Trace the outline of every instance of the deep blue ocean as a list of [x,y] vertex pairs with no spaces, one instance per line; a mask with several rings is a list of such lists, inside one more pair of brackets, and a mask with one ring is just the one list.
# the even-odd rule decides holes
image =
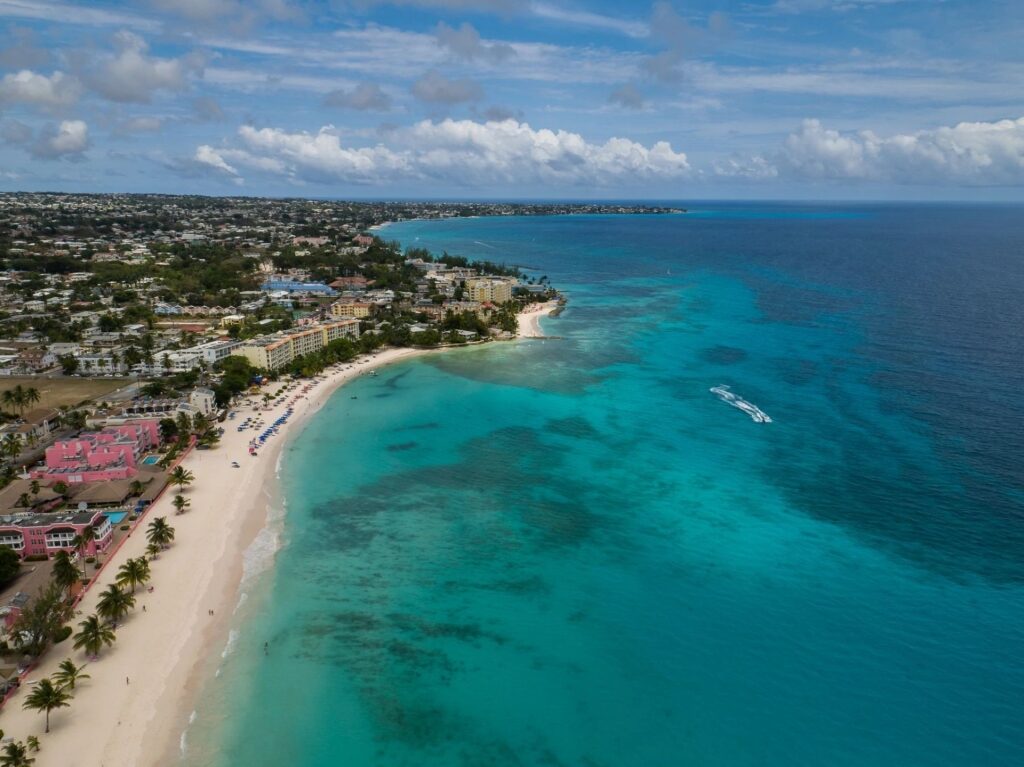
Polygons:
[[1024,208],[1018,206],[759,204],[703,204],[680,216],[491,218],[401,223],[382,232],[406,245],[523,265],[568,293],[568,311],[542,324],[552,337],[457,351],[388,367],[341,390],[286,451],[281,472],[285,503],[274,566],[260,574],[253,564],[229,649],[206,688],[188,737],[186,764],[393,767],[923,766],[1024,764]]

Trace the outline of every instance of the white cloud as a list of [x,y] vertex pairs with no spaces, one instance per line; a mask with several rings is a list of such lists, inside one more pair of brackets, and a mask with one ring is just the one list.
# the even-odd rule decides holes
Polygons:
[[34,157],[42,159],[75,158],[89,147],[88,126],[83,120],[67,120],[60,123],[58,127],[48,126],[41,130],[35,143],[31,146],[29,151]]
[[649,29],[647,25],[641,22],[626,20],[590,12],[570,10],[541,2],[536,2],[531,5],[531,10],[534,15],[544,19],[579,26],[616,32],[634,38],[643,38],[648,36]]
[[198,149],[195,160],[232,176],[243,167],[283,175],[295,181],[338,182],[378,184],[427,179],[462,186],[477,186],[538,183],[563,186],[598,185],[684,178],[691,170],[685,154],[676,152],[664,141],[648,147],[627,139],[613,138],[603,143],[590,143],[577,133],[539,129],[515,120],[484,122],[447,119],[439,122],[425,121],[390,132],[387,144],[365,147],[344,146],[340,132],[330,125],[314,133],[244,126],[237,131],[241,146],[215,150],[205,145]]
[[224,172],[231,176],[239,176],[237,170],[227,162],[219,152],[209,145],[202,145],[197,148],[194,157],[195,162]]
[[126,13],[109,11],[101,8],[92,8],[60,3],[53,3],[42,0],[0,0],[0,17],[11,17],[38,20],[62,24],[74,24],[88,26],[128,26],[139,29],[155,31],[161,26],[157,21]]
[[114,38],[120,52],[103,60],[98,66],[87,73],[86,82],[94,90],[110,100],[120,102],[148,102],[157,90],[181,91],[188,87],[189,78],[202,72],[204,61],[199,54],[191,54],[178,58],[161,58],[148,55],[148,46],[142,38],[128,31],[120,31]]
[[803,179],[906,184],[981,185],[999,186],[1024,184],[1024,121],[1023,117],[992,122],[963,122],[954,126],[882,137],[869,130],[846,134],[826,128],[817,120],[805,120],[799,131],[788,135],[779,151],[755,156],[744,161],[735,158],[715,167],[719,175],[752,178],[794,177]]
[[59,71],[54,72],[50,77],[24,69],[16,73],[5,75],[0,82],[0,103],[20,103],[49,108],[56,108],[69,106],[77,100],[80,88],[76,79]]

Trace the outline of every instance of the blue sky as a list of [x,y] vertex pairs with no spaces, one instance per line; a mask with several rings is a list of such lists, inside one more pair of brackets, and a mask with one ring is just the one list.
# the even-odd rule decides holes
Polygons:
[[1024,4],[1018,0],[798,0],[611,2],[602,0],[148,0],[126,3],[0,0],[0,190],[130,191],[343,197],[812,198],[1023,200],[1024,186]]

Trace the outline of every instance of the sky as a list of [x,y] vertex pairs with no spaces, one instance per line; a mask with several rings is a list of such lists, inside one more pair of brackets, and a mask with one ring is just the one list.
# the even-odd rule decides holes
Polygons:
[[1024,0],[457,0],[139,0],[121,3],[0,0],[0,191],[134,192],[356,198],[769,199],[1024,200]]

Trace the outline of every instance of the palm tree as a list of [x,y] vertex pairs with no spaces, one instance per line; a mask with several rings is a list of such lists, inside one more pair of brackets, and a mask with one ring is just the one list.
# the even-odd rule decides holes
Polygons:
[[61,687],[66,687],[73,691],[77,682],[91,678],[88,674],[83,673],[85,665],[77,667],[69,657],[58,665],[58,671],[53,674],[53,681]]
[[23,704],[23,708],[39,711],[45,711],[46,717],[45,733],[49,733],[49,719],[51,710],[69,706],[72,695],[65,688],[57,686],[47,677],[38,682],[27,697]]
[[162,547],[166,547],[175,539],[175,532],[174,528],[167,524],[165,517],[156,517],[150,523],[147,528],[147,541],[151,544],[155,544]]
[[26,445],[29,449],[33,449],[37,447],[39,443],[39,437],[34,433],[29,433],[25,439]]
[[155,544],[151,543],[147,545],[146,551],[148,556],[150,560],[154,560],[158,558],[159,554],[162,550],[162,546]]
[[172,503],[176,510],[176,514],[181,514],[189,507],[191,502],[182,495],[178,494],[174,496]]
[[85,649],[87,654],[94,657],[98,655],[104,645],[111,646],[115,640],[116,636],[114,630],[107,624],[101,622],[98,616],[94,614],[79,623],[80,631],[74,635],[74,649]]
[[30,497],[28,493],[22,493],[17,500],[17,506],[24,508],[28,508],[32,505]]
[[25,406],[36,404],[41,400],[41,397],[39,391],[33,387],[29,387],[24,392],[24,400]]
[[56,493],[62,496],[68,492],[68,485],[62,481],[58,481],[53,485],[51,489]]
[[176,422],[179,433],[182,437],[186,437],[192,430],[192,420],[188,413],[182,412],[177,415]]
[[39,480],[33,479],[30,483],[30,490],[33,496],[37,496],[40,492],[41,486]]
[[194,477],[193,473],[185,469],[179,465],[173,470],[169,476],[168,481],[173,484],[179,487],[179,489],[189,485],[194,481]]
[[26,737],[26,745],[28,749],[33,752],[38,753],[40,749],[40,745],[38,737],[34,735],[30,735]]
[[136,496],[140,496],[144,492],[145,486],[141,481],[136,479],[132,481],[129,487],[131,495]]
[[82,575],[80,570],[66,550],[59,550],[54,557],[51,577],[55,583],[63,589],[69,589],[78,582]]
[[0,752],[0,767],[30,767],[35,763],[35,759],[28,756],[28,752],[26,746],[20,742],[16,741],[11,741],[5,745],[2,752]]
[[142,557],[127,560],[119,569],[116,578],[116,583],[122,587],[130,585],[134,594],[136,587],[148,581],[150,577],[150,570],[148,562]]
[[85,556],[88,552],[89,546],[95,539],[95,528],[90,525],[83,528],[81,532],[73,538],[71,544],[73,549],[78,552],[80,556]]
[[135,597],[131,594],[125,592],[115,584],[110,584],[107,589],[100,594],[97,604],[97,611],[100,616],[109,621],[115,622],[123,618],[135,605]]
[[17,435],[10,433],[5,436],[0,444],[0,451],[6,456],[12,459],[17,458],[22,451],[22,441]]

